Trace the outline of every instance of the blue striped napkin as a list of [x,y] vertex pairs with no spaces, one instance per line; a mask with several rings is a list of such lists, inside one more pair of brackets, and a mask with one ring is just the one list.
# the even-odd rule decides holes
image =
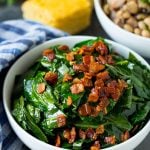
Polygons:
[[0,23],[0,71],[7,66],[20,55],[24,52],[45,41],[48,40],[62,36],[68,35],[67,34],[59,30],[52,28],[44,26],[41,24],[30,21],[20,20],[15,20],[13,21],[7,21]]
[[[24,20],[14,20],[12,21],[7,21],[0,23],[0,72],[6,67],[8,66],[17,58],[23,53],[29,50],[39,44],[47,40],[63,36],[67,36],[68,34],[56,29],[49,27],[43,25],[35,22]],[[25,150],[27,149],[23,144],[17,137],[10,127],[6,116],[4,110],[1,100],[0,105],[0,150]]]

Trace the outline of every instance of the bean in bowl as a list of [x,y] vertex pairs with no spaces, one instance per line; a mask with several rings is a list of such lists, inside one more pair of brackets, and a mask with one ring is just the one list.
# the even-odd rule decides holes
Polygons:
[[113,22],[122,28],[128,31],[144,37],[150,38],[150,1],[148,0],[104,0],[103,7],[105,13],[110,17]]

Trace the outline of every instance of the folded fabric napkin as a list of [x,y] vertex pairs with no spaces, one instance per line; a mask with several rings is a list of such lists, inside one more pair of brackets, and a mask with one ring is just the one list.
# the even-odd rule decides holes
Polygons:
[[15,20],[13,21],[7,21],[0,23],[0,71],[7,66],[20,55],[24,52],[45,41],[48,40],[62,36],[66,36],[68,34],[59,30],[45,26],[41,24],[30,21],[20,20]]
[[[0,72],[6,67],[8,66],[17,58],[23,53],[29,50],[37,45],[42,43],[45,41],[63,36],[67,36],[68,34],[56,29],[49,27],[43,25],[35,22],[24,20],[15,20],[11,21],[7,21],[0,23]],[[27,149],[23,144],[17,137],[10,127],[6,116],[4,110],[1,100],[0,105],[0,149],[5,150],[23,150]]]

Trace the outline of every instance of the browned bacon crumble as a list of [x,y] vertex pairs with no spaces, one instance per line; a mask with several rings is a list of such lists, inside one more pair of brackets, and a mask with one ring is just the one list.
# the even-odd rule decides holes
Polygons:
[[[71,82],[70,90],[72,94],[79,94],[85,92],[86,89],[90,89],[86,102],[80,105],[77,111],[80,116],[85,117],[89,116],[93,117],[97,117],[101,111],[105,116],[107,113],[107,108],[110,104],[109,100],[110,98],[117,102],[121,96],[123,92],[127,87],[127,83],[121,79],[112,79],[106,67],[106,64],[110,64],[112,65],[115,63],[113,59],[112,55],[110,55],[107,46],[101,41],[95,43],[91,46],[83,46],[75,52],[71,51],[67,45],[62,45],[57,48],[67,54],[66,55],[66,59],[72,66],[75,73],[82,73],[83,76],[80,78],[70,75],[69,72],[64,74],[63,78],[63,82]],[[93,145],[90,148],[90,150],[99,150],[101,146],[100,145],[100,141],[96,139],[100,136],[105,132],[105,128],[103,124],[100,124],[96,129],[90,128],[85,130],[79,129],[79,130],[74,127],[69,128],[65,128],[63,132],[63,138],[67,140],[70,144],[74,142],[78,136],[81,139],[90,139],[94,141]],[[58,73],[48,71],[45,75],[44,79],[50,84],[53,85],[57,83],[58,77]],[[64,127],[67,123],[67,119],[65,115],[57,115],[57,123],[58,127]],[[51,62],[55,58],[55,54],[53,50],[48,49],[43,52],[43,56],[46,56]],[[113,135],[111,136],[104,137],[104,142],[108,144],[116,144],[116,137]],[[121,135],[121,140],[124,141],[129,138],[129,132],[127,131]],[[45,89],[43,83],[39,84],[37,89],[38,93],[42,93]],[[66,104],[71,107],[73,103],[72,97],[68,96],[66,100]],[[61,144],[61,139],[60,135],[56,135],[56,143],[55,145],[59,147]],[[81,62],[77,63],[76,59],[76,55],[82,56]],[[98,55],[92,55],[95,51]],[[91,105],[92,102],[96,105]]]

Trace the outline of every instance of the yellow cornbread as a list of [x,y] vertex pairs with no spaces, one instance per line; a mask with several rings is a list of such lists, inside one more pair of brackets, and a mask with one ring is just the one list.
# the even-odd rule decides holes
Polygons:
[[62,30],[70,33],[73,34],[77,33],[86,28],[90,23],[90,19],[92,8],[91,3],[88,1],[90,0],[28,0],[24,2],[22,6],[23,16],[26,20],[27,19],[38,21],[44,24],[61,29]]

